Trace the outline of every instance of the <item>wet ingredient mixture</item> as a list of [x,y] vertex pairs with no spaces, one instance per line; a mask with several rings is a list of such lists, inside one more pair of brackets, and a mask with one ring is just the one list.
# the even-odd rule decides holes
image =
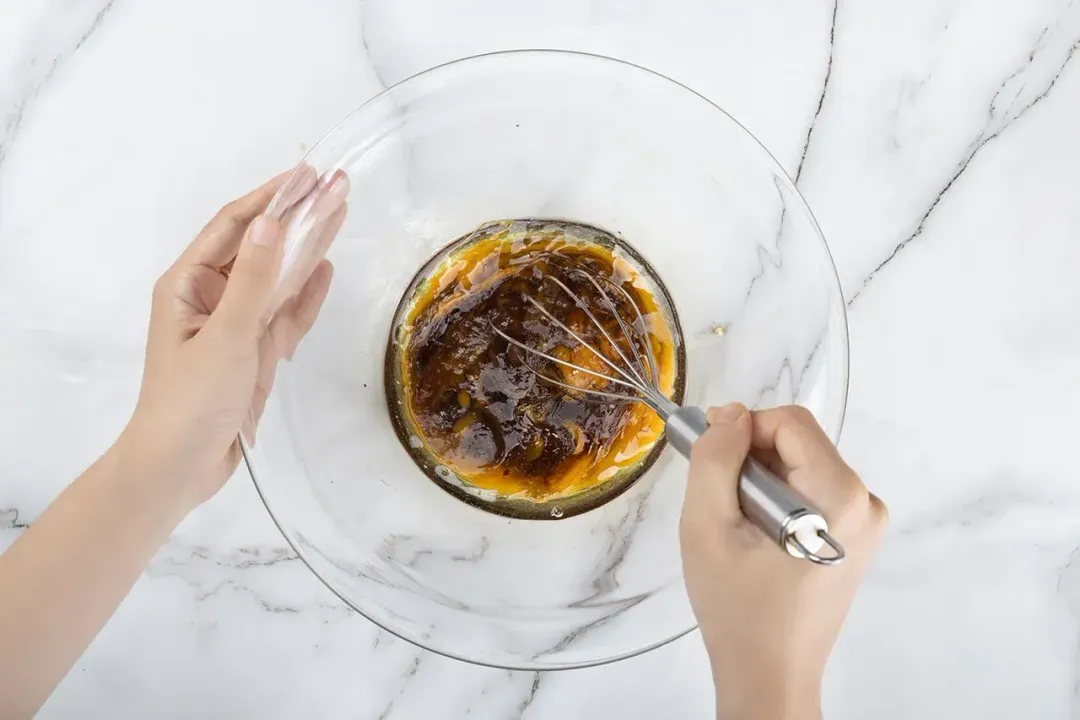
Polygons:
[[[646,320],[648,335],[632,329],[631,338],[641,353],[649,341],[658,363],[661,390],[671,397],[676,381],[676,356],[672,330],[646,278],[619,251],[614,239],[590,227],[547,221],[511,221],[490,224],[454,244],[449,254],[414,289],[412,304],[390,347],[390,358],[398,363],[398,390],[403,396],[406,418],[434,459],[474,486],[540,502],[574,494],[609,481],[642,461],[663,434],[663,423],[644,404],[607,401],[562,388],[538,378],[538,372],[577,388],[626,391],[604,379],[526,354],[493,332],[492,325],[533,348],[605,375],[616,374],[605,363],[525,300],[526,294],[536,299],[554,316],[612,360],[619,361],[614,349],[570,296],[550,278],[556,278],[577,295],[620,344],[625,336],[599,294],[581,271],[617,284],[627,291]],[[635,313],[623,295],[609,288],[607,292],[629,328],[634,328]]]

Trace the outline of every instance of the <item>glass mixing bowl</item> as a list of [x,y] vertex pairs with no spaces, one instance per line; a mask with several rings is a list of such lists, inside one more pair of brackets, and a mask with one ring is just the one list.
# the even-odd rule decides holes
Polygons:
[[[745,128],[705,98],[659,74],[613,59],[560,51],[514,51],[474,57],[428,70],[389,89],[354,111],[311,150],[305,161],[321,172],[343,169],[351,180],[348,217],[328,256],[336,266],[335,280],[319,319],[291,362],[282,364],[255,442],[244,446],[248,466],[268,510],[300,557],[342,600],[379,626],[426,649],[475,663],[529,670],[580,667],[621,659],[657,647],[694,629],[695,621],[684,590],[677,527],[685,487],[686,461],[669,448],[629,490],[597,509],[558,521],[517,520],[485,512],[454,498],[421,473],[395,435],[385,403],[384,360],[392,315],[415,272],[444,245],[491,219],[556,218],[583,222],[615,233],[644,256],[667,287],[682,323],[687,363],[686,402],[706,407],[736,400],[756,407],[798,402],[811,409],[834,441],[841,428],[847,389],[847,335],[843,298],[826,244],[806,204],[778,163]],[[309,238],[302,208],[288,223],[288,258]]]

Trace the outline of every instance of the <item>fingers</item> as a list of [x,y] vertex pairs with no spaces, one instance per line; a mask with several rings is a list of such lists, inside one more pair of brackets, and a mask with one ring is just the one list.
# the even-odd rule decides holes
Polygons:
[[286,206],[293,204],[308,194],[315,185],[317,177],[314,167],[302,165],[294,170],[290,170],[273,178],[258,188],[224,206],[204,228],[181,257],[177,264],[190,265],[204,265],[214,269],[225,266],[235,258],[246,228],[256,217],[264,212],[275,195],[288,180],[288,195]]
[[[320,183],[320,188],[313,194],[312,205],[307,211],[301,206],[296,210],[313,219],[313,224],[305,237],[301,235],[299,244],[290,249],[285,261],[288,267],[271,303],[275,308],[284,304],[288,299],[300,292],[318,264],[324,257],[341,228],[347,213],[347,206],[345,202],[349,189],[348,178],[339,171],[327,181]],[[288,218],[284,224],[288,225]]]
[[316,268],[300,294],[283,305],[273,318],[267,332],[260,337],[258,353],[259,358],[256,375],[256,382],[251,407],[241,429],[244,438],[250,445],[255,446],[257,429],[274,382],[279,358],[291,358],[299,342],[312,326],[327,295],[333,274],[333,267],[329,261],[323,260]]
[[[231,309],[223,314],[234,320],[254,314],[269,318],[283,301],[298,292],[326,251],[344,221],[349,185],[347,177],[341,170],[327,171],[320,180],[312,166],[302,165],[294,170],[274,178],[255,190],[223,207],[170,269],[162,277],[155,288],[155,307],[170,308],[176,305],[177,284],[180,279],[195,287],[189,289],[201,299],[212,298],[205,313],[216,314],[215,309],[224,299],[220,288],[208,287],[208,283],[221,282],[217,275],[207,280],[199,273],[219,273],[224,267],[229,270],[227,277],[234,275],[238,256],[244,254],[245,238],[263,237],[273,246],[281,243],[275,238],[298,211],[310,223],[290,252],[289,270],[282,278],[280,271],[282,260],[278,257],[277,266],[281,282],[276,294],[263,298],[265,278],[255,281],[254,277],[271,265],[271,257],[257,251],[260,242],[254,242],[247,261],[246,278],[226,285],[224,294],[232,296]],[[262,229],[255,233],[255,224],[267,215],[268,208],[275,196],[279,198],[273,219],[275,232]],[[191,305],[191,299],[181,297],[182,305]],[[248,299],[239,301],[241,295]]]
[[829,465],[843,462],[837,450],[809,410],[800,406],[787,406],[754,412],[752,444],[756,450],[775,450],[788,472],[807,467]]
[[299,294],[282,305],[275,315],[270,326],[270,335],[272,336],[275,354],[279,357],[291,359],[297,346],[313,325],[328,293],[333,275],[333,265],[327,260],[322,260],[315,269]]
[[[713,408],[708,414],[710,426],[707,432],[693,444],[685,507],[694,507],[697,514],[714,519],[723,518],[738,522],[742,519],[738,498],[738,479],[751,443],[751,415],[744,406],[736,403],[722,408]],[[698,513],[703,508],[709,512]]]
[[242,241],[221,301],[211,316],[207,326],[214,325],[231,336],[254,337],[261,335],[269,318],[269,302],[276,285],[281,264],[283,231],[279,222],[261,214],[252,221]]
[[835,446],[822,429],[810,411],[800,406],[787,406],[753,413],[752,442],[756,457],[760,452],[762,458],[773,471],[784,477],[825,512],[842,509],[855,499],[866,497],[866,490],[859,478],[843,460]]

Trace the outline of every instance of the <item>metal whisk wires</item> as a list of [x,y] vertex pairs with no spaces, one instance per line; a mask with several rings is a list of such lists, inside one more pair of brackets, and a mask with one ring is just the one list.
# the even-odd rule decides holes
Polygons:
[[[624,288],[605,278],[598,279],[583,270],[575,270],[595,288],[601,303],[615,319],[629,352],[625,352],[622,343],[616,341],[582,298],[558,279],[548,276],[544,280],[554,283],[569,296],[613,350],[611,354],[603,352],[558,318],[536,298],[526,295],[525,299],[554,326],[559,328],[598,358],[613,374],[599,372],[528,345],[492,324],[493,331],[512,345],[530,355],[606,381],[603,390],[576,386],[540,372],[526,361],[524,365],[542,380],[571,392],[613,400],[644,403],[664,419],[667,439],[679,453],[689,458],[692,446],[708,429],[708,419],[701,409],[693,406],[680,408],[660,391],[658,367],[645,320],[636,303]],[[744,461],[739,481],[739,502],[746,516],[789,553],[820,565],[836,565],[845,559],[844,549],[828,532],[828,525],[823,515],[801,494],[752,457]],[[640,334],[635,339],[603,283],[620,292],[633,311],[632,325]],[[833,554],[824,556],[817,553],[816,543],[831,546]],[[612,391],[612,385],[627,391]],[[644,349],[638,349],[638,339]]]
[[[614,318],[632,358],[624,351],[622,343],[616,341],[582,298],[557,278],[549,276],[544,280],[553,283],[568,295],[613,349],[617,359],[611,357],[587,341],[582,336],[556,317],[540,302],[527,294],[524,299],[540,312],[547,320],[567,334],[606,365],[614,374],[598,372],[540,350],[520,341],[492,324],[493,331],[512,345],[531,355],[596,378],[626,390],[622,392],[579,387],[549,376],[537,370],[526,362],[525,366],[545,382],[573,392],[611,400],[645,403],[665,421],[679,407],[661,393],[658,366],[645,319],[635,301],[625,289],[606,278],[598,279],[584,270],[576,269],[573,273],[585,279],[595,288],[602,304]],[[624,298],[633,312],[632,325],[638,331],[643,351],[639,348],[634,336],[611,297],[601,284],[606,284]]]

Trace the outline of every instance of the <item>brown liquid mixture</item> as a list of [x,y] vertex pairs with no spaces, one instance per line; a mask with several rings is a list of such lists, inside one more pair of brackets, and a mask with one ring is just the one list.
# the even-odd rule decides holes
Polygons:
[[[616,375],[610,367],[525,300],[526,294],[539,301],[550,313],[615,362],[622,364],[612,347],[572,298],[549,278],[556,278],[576,293],[630,358],[632,340],[644,356],[644,333],[633,329],[628,340],[594,286],[577,271],[608,279],[627,290],[644,317],[664,394],[672,396],[676,382],[676,348],[672,330],[651,288],[651,282],[610,243],[596,240],[598,231],[573,224],[542,221],[517,221],[490,224],[455,244],[448,257],[414,288],[411,305],[397,334],[398,375],[408,421],[434,459],[476,487],[539,501],[568,496],[607,482],[641,462],[663,434],[663,422],[643,404],[609,401],[562,388],[537,378],[538,372],[578,388],[626,393],[622,386],[524,353],[493,332],[492,325],[529,346],[604,375]],[[628,328],[634,328],[635,313],[622,293],[606,288]]]

